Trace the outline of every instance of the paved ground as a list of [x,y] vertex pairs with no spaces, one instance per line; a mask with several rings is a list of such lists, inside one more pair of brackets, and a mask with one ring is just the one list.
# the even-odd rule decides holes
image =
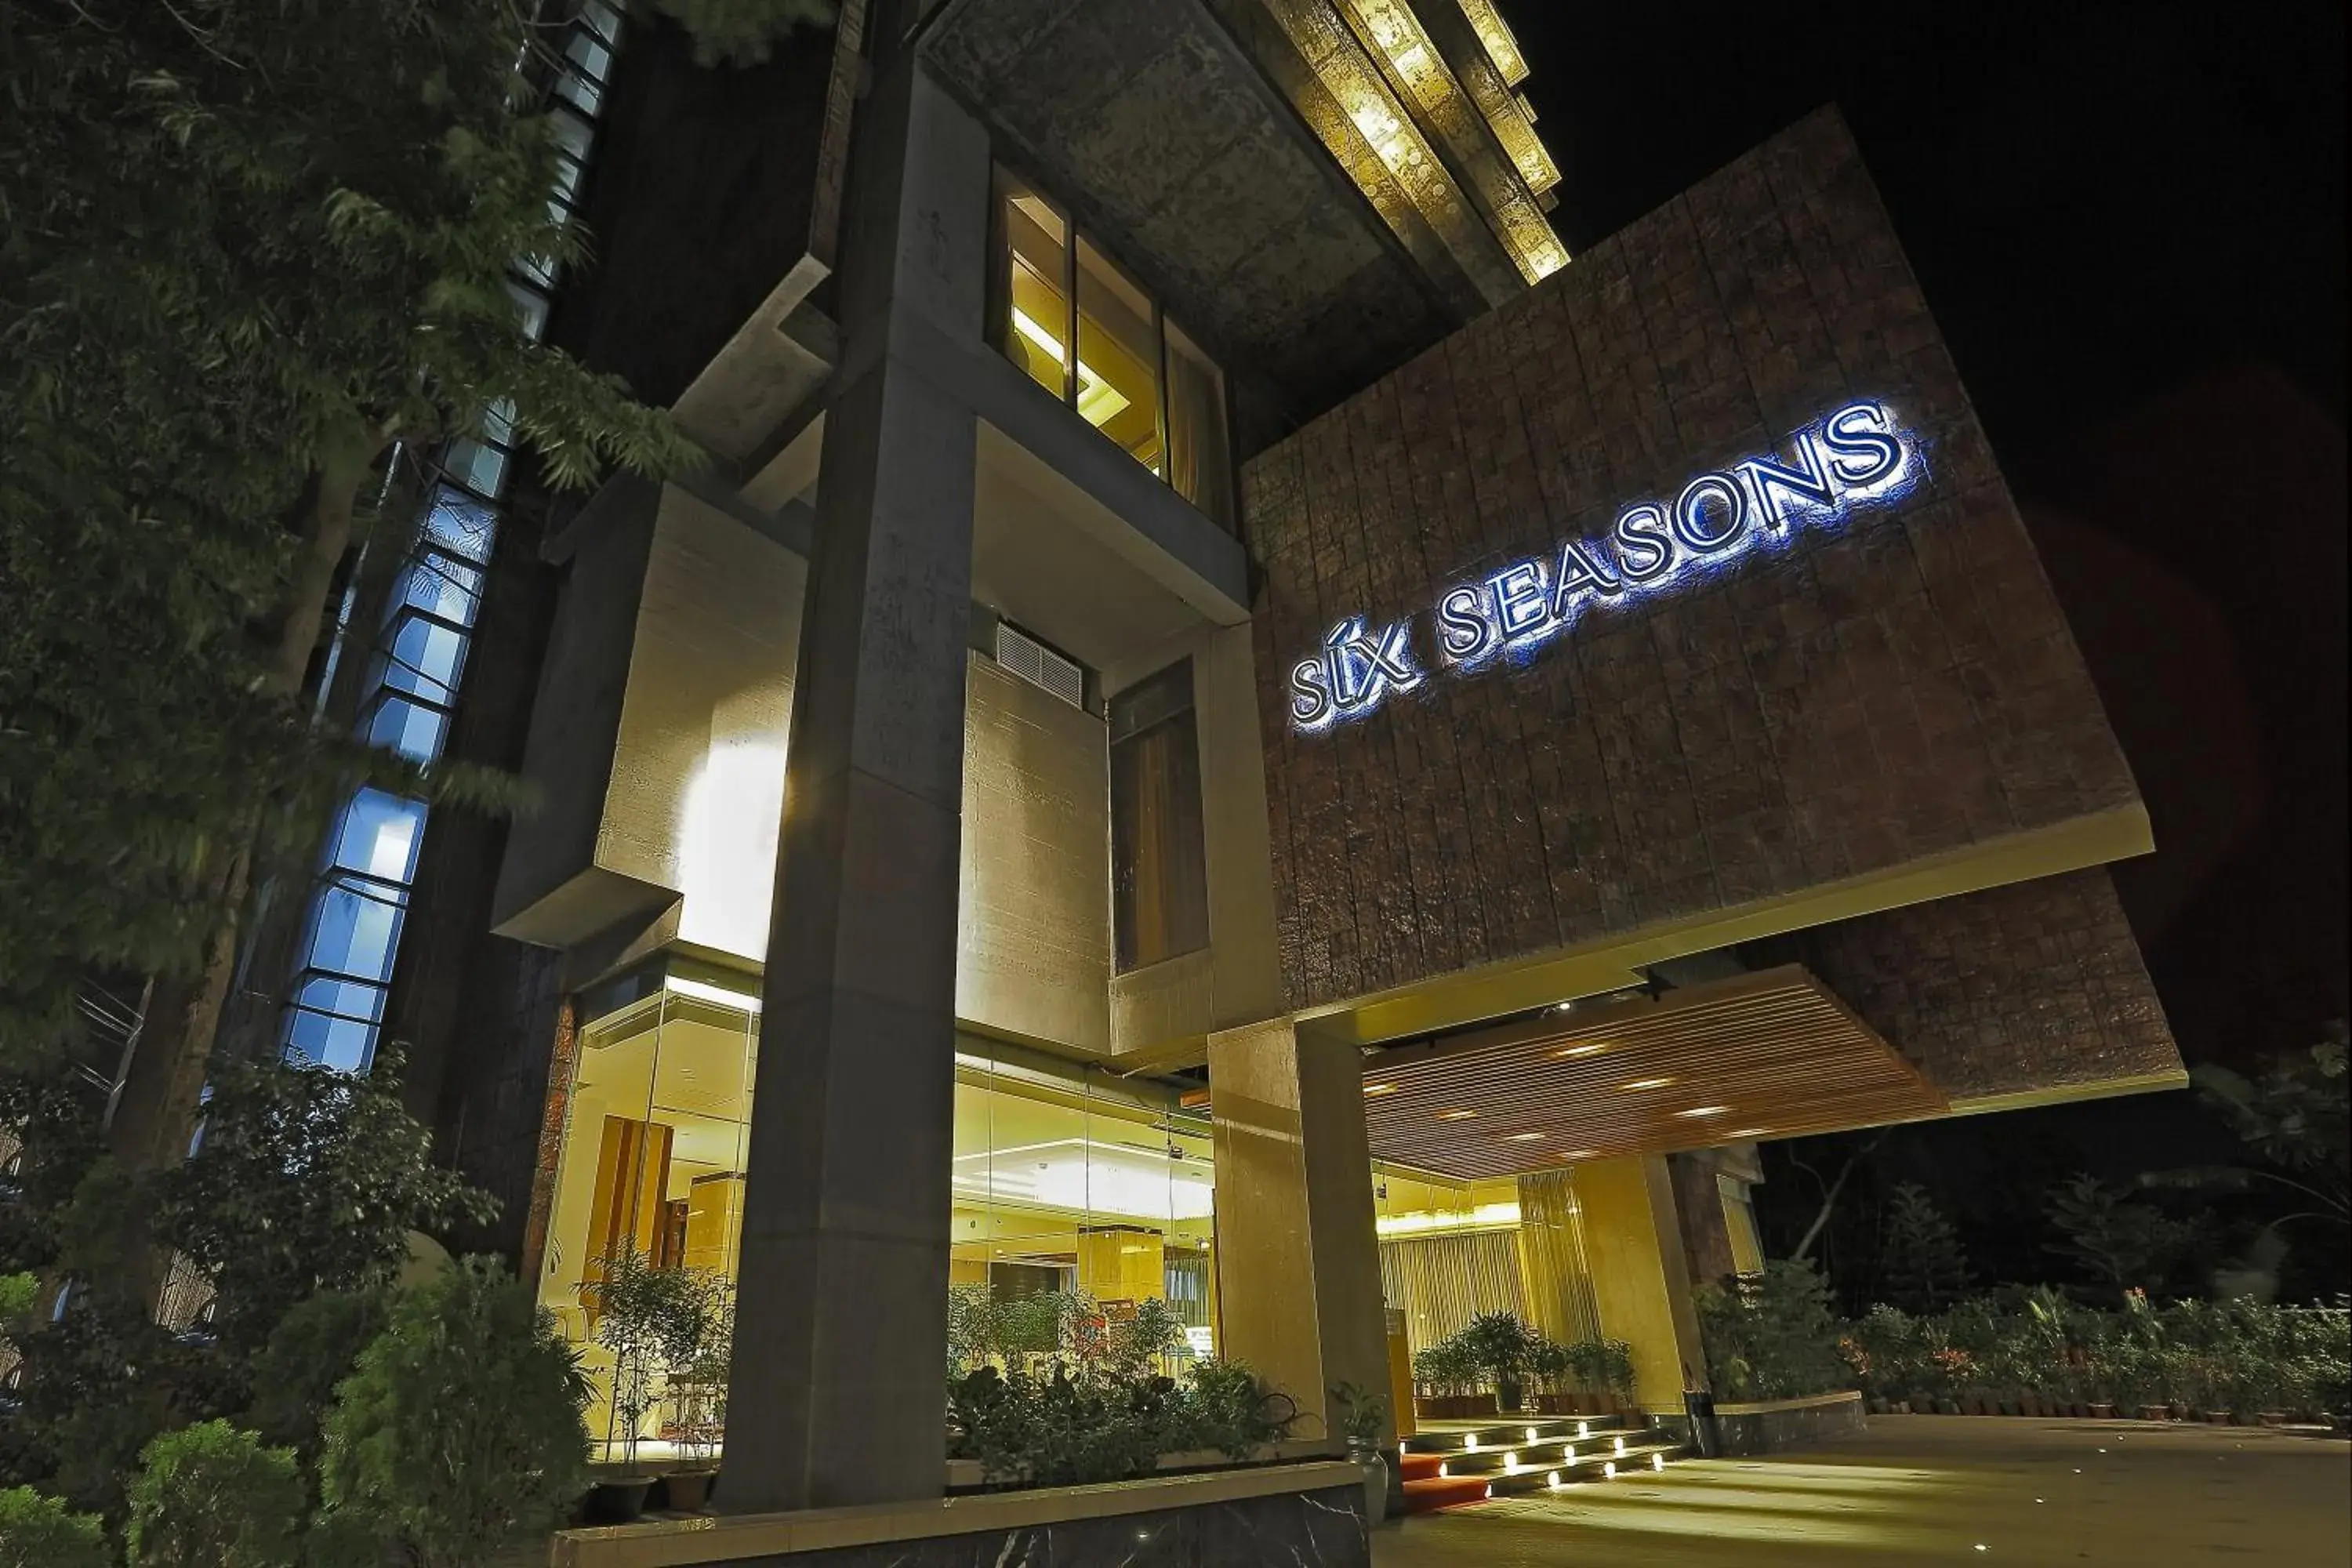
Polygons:
[[1753,1460],[1682,1461],[1656,1478],[1577,1487],[1560,1494],[1507,1499],[1387,1527],[1374,1534],[1374,1568],[1897,1568],[1927,1563],[2109,1564],[2158,1568],[2231,1561],[2283,1568],[2346,1568],[2352,1563],[2352,1444],[2252,1430],[2030,1418],[1873,1416],[1867,1434],[1799,1454]]

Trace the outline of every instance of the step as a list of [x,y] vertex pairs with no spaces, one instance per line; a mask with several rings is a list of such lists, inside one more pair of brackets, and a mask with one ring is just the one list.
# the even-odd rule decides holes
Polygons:
[[1631,1436],[1641,1429],[1623,1417],[1611,1416],[1528,1417],[1496,1422],[1426,1424],[1401,1444],[1404,1452],[1448,1454],[1549,1441],[1604,1441],[1617,1434]]
[[1612,1462],[1620,1473],[1650,1466],[1653,1454],[1670,1458],[1680,1456],[1683,1447],[1665,1434],[1633,1434],[1621,1442],[1614,1439],[1558,1440],[1442,1455],[1402,1455],[1408,1479],[1422,1474],[1436,1479],[1514,1475],[1560,1468],[1580,1475],[1587,1470],[1601,1475]]
[[1401,1511],[1407,1514],[1421,1513],[1486,1501],[1491,1494],[1491,1485],[1482,1478],[1407,1479],[1403,1484],[1400,1500]]

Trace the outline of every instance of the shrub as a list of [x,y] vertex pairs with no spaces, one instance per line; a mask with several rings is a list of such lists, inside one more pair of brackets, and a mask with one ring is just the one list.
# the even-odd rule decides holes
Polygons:
[[99,1515],[73,1512],[63,1500],[44,1495],[26,1486],[0,1490],[0,1568],[112,1568],[112,1559]]
[[307,1464],[317,1461],[323,1421],[333,1402],[336,1387],[354,1368],[360,1353],[383,1328],[392,1300],[388,1291],[325,1292],[296,1306],[280,1321],[255,1364],[254,1396],[249,1417],[264,1439],[291,1447]]
[[291,1449],[265,1447],[256,1435],[214,1419],[158,1436],[143,1450],[141,1472],[130,1486],[129,1556],[133,1568],[289,1568],[296,1559],[299,1525],[307,1500]]
[[460,1568],[555,1523],[586,1486],[587,1437],[581,1415],[589,1392],[573,1353],[539,1312],[529,1292],[491,1258],[467,1258],[395,1299],[384,1331],[362,1352],[326,1418],[320,1481],[327,1509],[373,1521],[381,1538],[400,1543],[419,1568]]
[[979,1460],[989,1481],[1039,1486],[1108,1481],[1149,1475],[1164,1454],[1212,1448],[1239,1460],[1286,1435],[1297,1415],[1286,1396],[1266,1391],[1246,1367],[1232,1362],[1198,1363],[1181,1380],[1057,1361],[1044,1373],[984,1365],[955,1380],[950,1387],[950,1415],[956,1431],[950,1456]]
[[1721,1390],[1735,1400],[1797,1397],[1829,1392],[1851,1384],[1851,1369],[1840,1352],[1841,1327],[1831,1310],[1829,1286],[1806,1262],[1773,1259],[1761,1274],[1739,1277],[1732,1288],[1702,1287],[1696,1298],[1706,1355]]
[[1452,1338],[1459,1344],[1468,1363],[1497,1386],[1518,1383],[1526,1374],[1541,1336],[1515,1314],[1507,1312],[1480,1313]]

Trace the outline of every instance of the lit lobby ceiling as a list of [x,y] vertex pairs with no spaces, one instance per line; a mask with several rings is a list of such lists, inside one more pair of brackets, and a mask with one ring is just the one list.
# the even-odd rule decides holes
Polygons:
[[1463,1179],[1496,1177],[1598,1158],[1719,1145],[1937,1116],[1948,1111],[1947,1097],[1802,966],[1790,965],[1667,994],[1519,1022],[1381,1053],[1367,1062],[1365,1087],[1369,1142],[1373,1158]]

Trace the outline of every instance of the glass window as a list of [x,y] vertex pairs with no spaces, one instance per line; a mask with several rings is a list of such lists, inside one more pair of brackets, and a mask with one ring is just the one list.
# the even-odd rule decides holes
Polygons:
[[[538,1289],[540,1301],[580,1351],[594,1393],[588,1415],[596,1458],[621,1459],[632,1436],[614,1402],[614,1353],[600,1335],[600,1285],[625,1254],[655,1269],[693,1269],[732,1283],[740,1250],[746,1146],[757,1054],[757,1006],[740,976],[719,982],[670,973],[656,977],[656,988],[612,1006],[582,1029]],[[667,1458],[717,1444],[716,1415],[688,1368],[649,1367],[646,1403],[635,1427],[639,1460]]]
[[1164,477],[1160,427],[1159,353],[1155,308],[1150,300],[1106,257],[1082,237],[1077,256],[1078,351],[1076,406],[1079,414],[1155,472]]
[[1004,227],[999,264],[1005,269],[999,294],[1005,312],[998,326],[1003,352],[1048,391],[1067,400],[1069,372],[1068,229],[1066,220],[1035,192],[1000,173],[999,220]]
[[1000,168],[994,172],[994,223],[989,319],[991,341],[1031,377],[1176,489],[1222,528],[1233,531],[1235,507],[1223,375],[1197,342],[1170,323],[1150,294],[1084,235],[1075,233],[1066,214],[1033,187]]
[[1114,932],[1117,967],[1123,973],[1203,948],[1209,943],[1200,767],[1193,710],[1191,663],[1188,659],[1111,699],[1109,708]]
[[1229,532],[1234,526],[1234,480],[1229,449],[1223,376],[1215,365],[1173,321],[1166,322],[1168,477],[1174,487],[1202,512]]

